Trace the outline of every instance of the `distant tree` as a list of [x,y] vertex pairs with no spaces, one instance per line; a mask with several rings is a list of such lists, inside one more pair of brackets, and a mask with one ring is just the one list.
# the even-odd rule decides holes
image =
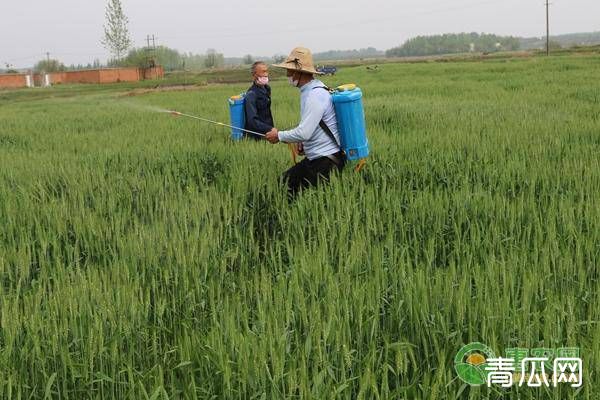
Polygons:
[[147,63],[147,51],[143,48],[134,48],[129,51],[126,57],[122,61],[123,66],[135,66],[141,68],[145,68]]
[[254,59],[253,59],[252,55],[248,54],[243,57],[243,63],[247,65],[253,64],[254,63]]
[[560,42],[551,39],[549,42],[550,51],[551,50],[558,50],[562,49],[562,46]]
[[5,62],[6,69],[4,70],[0,69],[0,73],[6,73],[11,74],[18,73],[18,71],[13,68],[13,65],[7,62]]
[[[153,58],[156,64],[163,66],[165,70],[170,71],[176,70],[182,67],[184,59],[178,51],[164,46],[159,46],[153,53]],[[131,50],[121,63],[124,65],[135,66],[142,68],[148,67],[148,55],[145,48],[135,48]]]
[[286,57],[286,56],[281,54],[277,54],[272,57],[274,62],[277,63],[283,63],[285,61]]
[[66,69],[65,65],[58,60],[52,59],[48,60],[44,59],[37,62],[34,67],[34,71],[37,73],[45,72],[46,73],[65,71]]
[[208,49],[206,55],[205,62],[205,66],[208,68],[214,68],[222,66],[224,63],[224,58],[223,54],[217,53],[215,49]]
[[189,70],[199,70],[205,68],[205,55],[201,55],[189,53],[182,55],[182,59],[185,63],[185,68]]
[[131,41],[127,25],[128,23],[128,19],[124,13],[122,7],[120,0],[108,0],[105,15],[106,19],[106,23],[104,26],[104,36],[102,40],[102,43],[105,48],[110,51],[114,59],[118,62],[121,58],[131,46]]

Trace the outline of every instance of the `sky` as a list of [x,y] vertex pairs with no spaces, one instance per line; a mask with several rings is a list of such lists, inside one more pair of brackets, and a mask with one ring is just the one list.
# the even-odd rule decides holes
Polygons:
[[[228,56],[288,54],[293,47],[300,45],[308,47],[314,52],[336,49],[357,49],[371,46],[383,50],[399,45],[410,37],[439,33],[480,32],[532,37],[545,36],[545,0],[330,0],[315,2],[302,2],[262,0],[122,0],[123,8],[129,20],[129,30],[135,48],[145,46],[145,36],[155,34],[157,45],[164,45],[183,52],[204,53],[211,47]],[[31,0],[23,3],[3,0],[0,9],[0,67],[25,68],[46,57],[46,52],[66,65],[91,63],[95,58],[105,61],[110,55],[101,45],[107,0]],[[551,34],[600,31],[600,0],[551,0]]]

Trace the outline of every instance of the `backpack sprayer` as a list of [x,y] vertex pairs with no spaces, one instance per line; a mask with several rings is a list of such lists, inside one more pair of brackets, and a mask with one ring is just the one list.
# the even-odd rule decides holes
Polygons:
[[345,84],[338,87],[332,91],[332,99],[341,140],[341,146],[348,160],[352,161],[359,160],[361,168],[369,154],[369,150],[362,98],[363,97],[361,89],[354,84]]

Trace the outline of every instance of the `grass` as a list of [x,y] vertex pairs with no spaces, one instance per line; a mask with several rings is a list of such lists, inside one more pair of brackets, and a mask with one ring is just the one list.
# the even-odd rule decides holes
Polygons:
[[[600,303],[598,263],[600,256],[600,134],[598,56],[455,63],[385,64],[376,75],[360,67],[343,69],[326,83],[357,82],[363,89],[372,156],[365,172],[356,175],[349,169],[327,187],[307,192],[289,206],[277,178],[291,163],[285,147],[258,143],[231,143],[224,129],[145,110],[147,104],[227,121],[226,97],[244,91],[246,84],[209,85],[198,90],[122,96],[137,85],[82,86],[0,92],[0,355],[0,397],[13,399],[192,398],[268,399],[288,398],[391,399],[599,398],[598,373],[600,366]],[[463,344],[480,340],[502,354],[507,347],[581,347],[585,373],[583,389],[471,388],[456,378],[452,360]],[[273,110],[278,127],[292,127],[298,120],[298,93],[283,82],[273,83]]]

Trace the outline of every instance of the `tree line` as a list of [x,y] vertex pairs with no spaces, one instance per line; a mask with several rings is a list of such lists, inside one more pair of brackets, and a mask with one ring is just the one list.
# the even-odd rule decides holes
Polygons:
[[[33,70],[37,73],[45,72],[46,73],[75,70],[94,69],[107,67],[111,68],[120,67],[131,67],[146,68],[155,65],[160,65],[167,71],[199,70],[207,68],[218,68],[227,65],[249,65],[253,63],[255,59],[252,55],[236,58],[225,58],[223,54],[213,49],[208,49],[205,54],[196,54],[189,52],[185,53],[165,46],[158,46],[155,48],[134,48],[129,50],[126,55],[122,56],[120,59],[112,58],[105,63],[101,63],[99,59],[94,60],[93,63],[66,65],[57,59],[44,59],[35,63]],[[272,62],[272,59],[266,57],[265,62]]]
[[447,34],[427,36],[419,36],[408,40],[400,46],[390,49],[386,51],[386,56],[391,57],[424,56],[456,53],[477,52],[514,51],[520,49],[520,42],[518,38],[514,37],[508,37],[491,34],[469,33],[460,33],[458,34]]
[[154,65],[161,65],[166,71],[181,70],[192,70],[221,67],[225,64],[225,59],[223,54],[218,52],[214,49],[210,49],[204,54],[182,53],[174,49],[164,46],[158,46],[155,48],[137,48],[131,49],[125,58],[121,60],[116,60],[109,66],[127,66],[145,68]]

